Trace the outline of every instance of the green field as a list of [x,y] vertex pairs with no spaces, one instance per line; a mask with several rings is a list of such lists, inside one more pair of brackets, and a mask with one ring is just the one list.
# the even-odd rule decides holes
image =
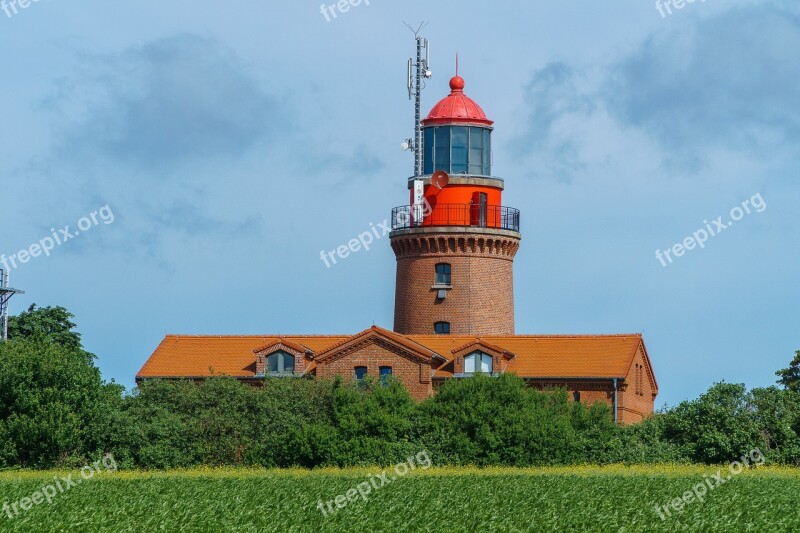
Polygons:
[[[800,531],[800,469],[757,468],[735,475],[706,494],[703,502],[695,500],[662,521],[654,507],[681,496],[717,472],[717,467],[610,467],[506,469],[433,468],[415,471],[391,481],[395,470],[389,468],[384,487],[374,476],[381,469],[314,470],[284,470],[202,469],[163,473],[131,472],[102,473],[24,511],[11,518],[5,513],[0,517],[0,531],[474,531]],[[0,504],[18,502],[59,477],[81,478],[77,472],[0,472]],[[318,506],[320,500],[333,500],[341,494],[347,505],[325,516]],[[347,491],[360,485],[364,493],[371,486],[367,501]],[[730,472],[723,466],[723,477]]]

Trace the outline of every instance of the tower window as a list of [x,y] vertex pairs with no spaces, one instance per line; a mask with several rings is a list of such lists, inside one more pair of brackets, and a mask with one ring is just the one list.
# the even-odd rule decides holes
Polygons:
[[392,367],[388,366],[382,366],[379,370],[381,383],[385,383],[391,378],[393,371],[392,372]]
[[440,322],[436,322],[434,325],[435,333],[438,334],[450,334],[450,324],[451,323],[442,321]]
[[362,381],[366,378],[368,370],[366,366],[358,366],[354,368],[355,376],[355,377],[357,381]]
[[441,263],[436,265],[435,269],[436,273],[436,277],[435,281],[436,285],[451,285],[451,265],[446,263]]
[[469,129],[466,127],[453,127],[451,134],[452,153],[451,158],[451,172],[455,174],[466,174],[468,169],[469,161],[468,162],[469,146]]
[[453,174],[491,175],[491,129],[485,127],[465,126],[428,126],[423,129],[424,140],[423,153],[424,174],[431,174],[439,169]]
[[477,372],[491,374],[493,371],[493,360],[491,356],[482,352],[474,352],[464,358],[464,374],[473,374]]
[[267,373],[275,375],[290,374],[294,374],[295,357],[283,351],[277,351],[266,358],[266,365]]

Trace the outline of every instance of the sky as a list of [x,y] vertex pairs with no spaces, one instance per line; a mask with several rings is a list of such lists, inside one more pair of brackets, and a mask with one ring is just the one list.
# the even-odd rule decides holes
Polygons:
[[495,122],[493,173],[505,180],[504,204],[521,210],[522,244],[515,260],[516,331],[528,334],[643,333],[660,389],[658,407],[694,398],[718,380],[768,387],[800,347],[798,215],[800,146],[800,8],[795,0],[706,0],[664,9],[642,0],[504,1],[375,1],[323,14],[319,1],[263,2],[44,0],[5,13],[0,2],[0,136],[0,253],[7,257],[36,245],[53,248],[11,268],[12,285],[27,291],[10,302],[13,315],[33,304],[68,308],[105,378],[132,388],[135,375],[165,334],[354,334],[373,325],[393,327],[395,260],[386,236],[327,269],[320,256],[388,219],[392,208],[408,202],[407,179],[413,172],[413,156],[399,147],[413,132],[414,110],[405,86],[406,61],[414,51],[414,35],[403,25],[428,21],[433,76],[424,90],[424,112],[446,95],[458,52],[467,92]]

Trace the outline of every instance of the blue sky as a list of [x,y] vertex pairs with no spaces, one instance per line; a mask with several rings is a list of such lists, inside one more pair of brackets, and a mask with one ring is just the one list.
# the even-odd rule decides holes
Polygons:
[[[0,47],[2,51],[0,174],[0,254],[12,255],[108,204],[115,221],[86,225],[87,231],[12,271],[12,280],[27,293],[11,301],[14,314],[32,303],[70,308],[104,375],[127,385],[165,333],[355,333],[374,324],[392,327],[394,260],[387,238],[327,269],[319,256],[385,220],[392,207],[405,203],[413,159],[398,146],[413,131],[413,108],[404,86],[405,64],[415,42],[402,21],[429,21],[433,76],[425,92],[425,111],[447,93],[457,51],[467,91],[495,122],[494,173],[506,180],[505,204],[521,209],[523,242],[515,263],[517,332],[542,334],[643,332],[661,389],[658,405],[696,396],[719,379],[765,387],[800,347],[798,311],[800,268],[797,171],[800,160],[800,8],[791,1],[697,1],[664,17],[647,1],[504,2],[371,0],[327,22],[317,2],[95,1],[69,2],[41,0],[9,18],[0,10]],[[758,193],[766,205],[664,267],[654,252],[668,249]]]

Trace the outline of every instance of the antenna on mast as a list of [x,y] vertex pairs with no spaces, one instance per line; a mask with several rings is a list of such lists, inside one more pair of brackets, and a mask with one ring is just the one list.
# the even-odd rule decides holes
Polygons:
[[23,294],[25,292],[15,289],[9,287],[9,273],[2,269],[0,269],[0,342],[5,341],[8,337],[8,300],[15,294]]
[[421,115],[421,107],[422,91],[424,87],[424,80],[432,78],[432,73],[429,69],[430,57],[430,42],[419,34],[429,24],[424,22],[419,25],[416,30],[406,22],[403,23],[414,33],[416,42],[416,62],[411,58],[408,62],[407,86],[410,100],[415,99],[415,133],[414,138],[406,139],[401,146],[403,150],[414,150],[415,164],[414,177],[422,177],[423,169],[423,145]]

